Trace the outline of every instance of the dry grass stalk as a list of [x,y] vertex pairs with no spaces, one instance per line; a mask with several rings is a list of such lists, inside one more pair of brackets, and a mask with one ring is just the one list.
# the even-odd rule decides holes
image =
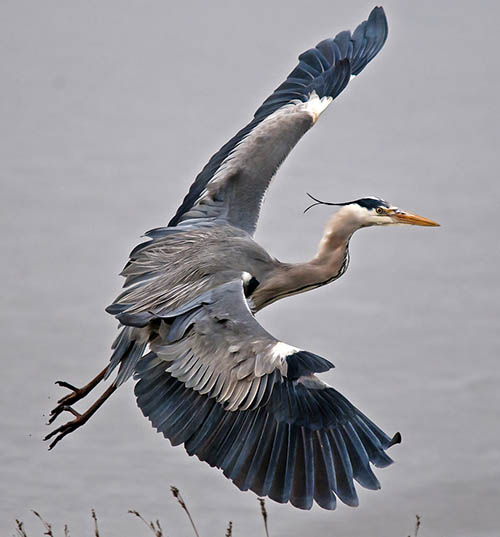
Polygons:
[[100,537],[97,520],[96,514],[94,509],[92,509],[91,512],[92,517],[94,521],[94,525],[95,537]]
[[186,513],[190,521],[196,536],[196,537],[200,537],[198,532],[191,515],[180,493],[178,488],[174,486],[171,486],[171,491],[173,495]]
[[[133,514],[143,521],[144,524],[154,533],[155,537],[166,537],[163,532],[159,520],[148,522],[136,510],[129,510],[128,513]],[[188,509],[177,487],[171,486],[172,493],[188,516],[196,536],[199,537],[199,534]],[[266,537],[269,537],[268,524],[268,516],[264,498],[258,498],[261,510],[261,514],[264,522]],[[37,511],[32,510],[33,514],[40,520],[43,525],[45,530],[44,535],[50,537],[54,537],[52,530],[52,525],[45,521]],[[24,527],[24,523],[16,518],[16,537],[28,537]],[[95,537],[100,537],[96,514],[93,508],[91,512],[94,523],[94,533]],[[421,525],[421,517],[416,514],[416,522],[413,536],[407,537],[418,537],[418,533]],[[232,537],[232,532],[233,524],[230,520],[226,530],[225,537]],[[70,537],[68,525],[64,525],[64,537]]]
[[268,524],[268,516],[267,511],[265,506],[265,502],[264,498],[258,498],[258,500],[260,504],[261,510],[261,514],[263,518],[265,527],[266,537],[269,537]]
[[[135,515],[154,533],[155,537],[166,537],[160,524],[159,520],[148,522],[135,510],[129,510],[128,513]],[[189,510],[177,487],[171,485],[171,492],[187,515],[189,519],[196,537],[199,537],[199,534]],[[258,498],[260,504],[261,512],[264,522],[266,537],[269,537],[268,526],[268,514],[265,506],[265,502],[263,498]],[[51,537],[55,537],[52,531],[52,525],[45,521],[38,512],[32,510],[33,514],[42,522],[45,530],[44,535]],[[16,519],[16,531],[17,537],[28,537],[22,521]],[[94,533],[95,537],[100,537],[96,512],[92,508],[91,513],[94,524]],[[226,530],[225,537],[233,537],[233,524],[230,520]],[[64,526],[64,537],[70,537],[69,529],[67,525]],[[414,537],[417,537],[418,528],[420,524],[420,517],[417,516],[417,524]]]
[[19,537],[27,537],[27,535],[24,529],[24,525],[23,522],[17,519],[16,520],[16,532],[18,536]]
[[129,510],[128,513],[133,514],[143,521],[146,526],[155,534],[155,537],[162,537],[164,536],[163,531],[160,524],[158,518],[156,521],[152,521],[148,523],[140,514],[140,513],[134,510]]
[[417,537],[421,522],[421,519],[419,515],[416,515],[416,521],[414,537]]
[[46,535],[49,537],[54,537],[53,533],[52,532],[52,526],[42,518],[40,514],[34,510],[32,510],[33,514],[40,520],[43,525],[45,530],[44,535]]
[[[417,537],[418,536],[418,532],[421,524],[421,517],[418,515],[416,515],[416,521],[414,533],[413,537]],[[407,537],[411,537],[413,536],[409,536]]]

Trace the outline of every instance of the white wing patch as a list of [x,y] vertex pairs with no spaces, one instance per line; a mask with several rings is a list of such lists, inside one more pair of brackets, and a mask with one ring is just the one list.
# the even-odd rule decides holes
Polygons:
[[314,90],[310,95],[309,100],[305,103],[304,109],[312,114],[314,123],[319,117],[333,100],[333,98],[329,96],[324,97],[320,98]]
[[272,347],[271,353],[274,359],[283,359],[295,353],[300,351],[300,349],[294,347],[287,344],[283,342],[278,342]]
[[247,284],[252,279],[252,275],[249,273],[245,271],[242,274],[242,280],[244,284]]

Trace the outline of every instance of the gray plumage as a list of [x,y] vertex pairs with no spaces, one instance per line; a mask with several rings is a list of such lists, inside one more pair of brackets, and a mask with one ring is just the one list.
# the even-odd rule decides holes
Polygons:
[[404,212],[375,197],[346,203],[328,222],[314,260],[293,265],[273,258],[253,238],[264,194],[281,162],[333,99],[343,90],[352,75],[357,75],[383,46],[388,32],[383,8],[376,8],[352,35],[345,31],[300,55],[298,66],[257,111],[252,121],[214,156],[193,183],[185,200],[168,226],[146,232],[148,240],[134,248],[123,271],[125,289],[107,309],[120,323],[121,331],[114,343],[110,365],[83,389],[74,389],[52,412],[52,420],[119,368],[111,387],[85,413],[47,435],[46,439],[56,436],[50,447],[88,420],[119,385],[135,375],[137,404],[153,426],[175,445],[183,443],[188,453],[221,469],[239,488],[308,510],[315,501],[325,509],[335,509],[337,497],[349,505],[358,505],[353,480],[370,489],[380,488],[369,464],[385,466],[392,462],[384,450],[400,440],[399,432],[391,439],[339,393],[315,376],[334,367],[327,359],[278,341],[259,324],[254,314],[276,300],[323,285],[340,277],[349,266],[348,244],[355,230],[368,226],[401,223],[436,225],[431,221]]

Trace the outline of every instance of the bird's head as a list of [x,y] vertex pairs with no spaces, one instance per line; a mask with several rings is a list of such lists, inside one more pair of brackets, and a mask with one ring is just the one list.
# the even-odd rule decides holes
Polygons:
[[318,204],[327,205],[340,206],[341,210],[337,213],[345,219],[350,221],[351,225],[356,228],[367,227],[377,225],[404,224],[423,226],[439,226],[439,224],[429,219],[406,211],[391,205],[384,200],[374,197],[363,198],[349,202],[335,203],[323,202],[308,194],[311,199],[315,202],[306,209],[306,211]]

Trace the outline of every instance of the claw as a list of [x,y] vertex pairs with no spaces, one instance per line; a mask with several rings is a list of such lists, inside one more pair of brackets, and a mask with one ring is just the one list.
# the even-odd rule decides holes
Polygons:
[[86,393],[83,389],[77,388],[70,384],[62,381],[57,381],[56,384],[65,388],[71,389],[72,393],[66,395],[58,400],[58,405],[66,403],[72,404],[78,401],[84,397]]
[[80,414],[76,419],[68,422],[55,429],[48,434],[43,438],[44,442],[48,440],[54,436],[57,435],[55,439],[51,442],[48,449],[52,450],[58,442],[64,438],[68,434],[75,430],[86,422],[82,420]]
[[74,409],[69,405],[65,405],[59,404],[58,406],[53,409],[50,413],[50,417],[47,423],[47,425],[48,425],[52,424],[55,420],[61,413],[65,411],[69,412],[78,418],[82,415]]
[[[44,442],[48,440],[57,434],[57,436],[50,444],[48,449],[50,450],[65,436],[78,428],[86,423],[90,416],[86,413],[82,415],[70,406],[64,405],[66,406],[61,406],[59,411],[57,415],[58,415],[64,411],[70,412],[76,418],[60,426],[52,431],[43,438]],[[57,416],[54,416],[50,419],[53,421]],[[49,424],[52,423],[49,419]]]
[[50,416],[46,424],[47,425],[51,425],[55,420],[61,412],[58,411],[56,414],[55,410],[55,409],[51,411]]
[[69,409],[71,404],[73,404],[82,398],[78,392],[74,392],[71,394],[69,394],[59,400],[57,406],[53,408],[50,412],[50,416],[48,424],[54,423],[54,420],[64,411]]
[[57,380],[59,381],[55,381],[55,384],[65,388],[67,388],[73,391],[73,392],[77,392],[81,390],[80,389],[69,383],[65,381],[63,381]]
[[68,389],[72,392],[59,399],[56,406],[51,410],[48,424],[52,424],[55,420],[64,410],[69,410],[65,407],[71,406],[85,397],[103,380],[108,368],[104,368],[98,375],[87,384],[81,388],[78,388],[71,384],[65,381],[59,380],[54,383],[57,385]]
[[[90,418],[111,395],[116,389],[116,385],[110,385],[107,389],[82,415],[69,405],[59,403],[51,412],[51,416],[49,420],[49,425],[64,411],[70,412],[76,418],[58,427],[45,436],[43,440],[46,441],[53,438],[48,449],[51,450],[67,435],[85,424]],[[75,393],[74,393],[66,397],[70,397],[76,394]]]

